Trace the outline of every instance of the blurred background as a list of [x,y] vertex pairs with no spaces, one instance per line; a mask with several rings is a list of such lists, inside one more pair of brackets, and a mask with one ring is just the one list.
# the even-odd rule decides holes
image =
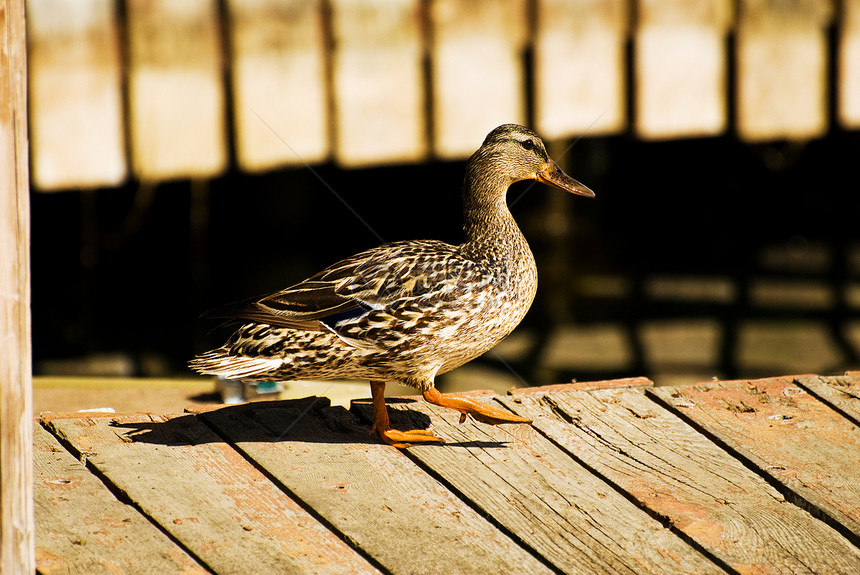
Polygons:
[[494,351],[439,380],[444,390],[519,386],[645,375],[660,384],[799,373],[832,374],[860,366],[860,183],[860,0],[182,0],[28,0],[31,166],[33,353],[36,376],[191,377],[185,362],[230,334],[197,316],[213,306],[292,285],[332,262],[384,241],[431,238],[460,242],[463,164],[491,128],[511,121],[537,129],[560,166],[598,193],[592,201],[524,182],[510,188],[509,203],[536,255],[541,280],[535,305],[519,328]]

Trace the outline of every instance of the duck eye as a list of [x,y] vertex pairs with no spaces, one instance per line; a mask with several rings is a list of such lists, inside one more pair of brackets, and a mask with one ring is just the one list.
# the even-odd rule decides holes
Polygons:
[[536,146],[534,140],[532,139],[526,139],[521,143],[523,147],[527,150],[534,150]]

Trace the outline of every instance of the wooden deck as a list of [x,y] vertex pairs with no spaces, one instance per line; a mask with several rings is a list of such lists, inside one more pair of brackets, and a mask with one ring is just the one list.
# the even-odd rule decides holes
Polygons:
[[860,573],[860,372],[836,377],[803,376],[706,383],[682,387],[654,387],[645,379],[620,380],[592,386],[577,384],[522,390],[514,395],[485,397],[535,421],[532,425],[488,426],[470,421],[458,425],[458,414],[410,399],[391,400],[393,426],[430,425],[448,443],[397,450],[368,435],[369,403],[355,402],[351,411],[329,405],[325,398],[261,402],[175,415],[119,414],[44,414],[35,427],[36,554],[39,573],[419,573],[423,574],[494,573]]

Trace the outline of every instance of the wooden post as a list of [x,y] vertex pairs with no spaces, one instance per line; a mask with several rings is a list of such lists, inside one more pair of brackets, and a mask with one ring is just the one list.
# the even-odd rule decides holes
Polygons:
[[29,183],[28,165],[26,53],[24,0],[0,0],[0,464],[0,573],[31,573],[35,572],[32,469],[32,408],[29,294]]

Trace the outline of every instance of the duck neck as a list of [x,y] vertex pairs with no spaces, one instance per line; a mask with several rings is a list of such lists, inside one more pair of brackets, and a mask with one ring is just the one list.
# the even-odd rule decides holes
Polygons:
[[497,176],[494,170],[476,170],[470,162],[463,187],[465,248],[475,256],[480,255],[494,259],[510,257],[524,249],[528,251],[527,244],[506,204],[506,193],[511,182]]

